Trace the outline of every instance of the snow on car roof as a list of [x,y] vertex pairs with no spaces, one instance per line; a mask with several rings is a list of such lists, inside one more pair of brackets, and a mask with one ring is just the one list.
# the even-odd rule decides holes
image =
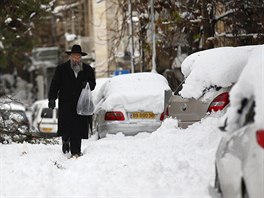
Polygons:
[[[31,109],[32,111],[34,107],[38,107],[36,108],[43,107],[47,107],[48,109],[48,101],[49,103],[48,99],[41,99],[43,100],[38,100],[33,103],[31,107]],[[57,109],[58,107],[58,100],[59,99],[55,100],[56,106]]]
[[97,104],[98,100],[100,100],[101,94],[102,94],[101,91],[102,86],[104,86],[104,84],[111,78],[97,78],[96,80],[96,84],[95,88],[92,92],[92,96],[93,98],[94,104]]
[[163,112],[164,106],[164,90],[169,90],[170,88],[166,79],[162,75],[155,73],[146,73],[141,73],[127,74],[114,77],[107,81],[105,86],[101,89],[102,93],[101,100],[102,98],[102,103],[101,108],[107,110],[111,110],[115,108],[122,108],[128,111],[136,111],[140,110],[151,111],[155,113],[159,113]]
[[245,98],[249,99],[254,97],[255,101],[255,122],[259,128],[264,128],[264,45],[263,45],[253,50],[247,64],[241,74],[237,82],[230,92],[230,107],[227,112],[228,122],[228,130],[232,130],[236,128],[236,121],[238,110],[241,106],[241,101]]
[[249,56],[253,49],[262,46],[260,45],[250,45],[252,46],[230,47],[223,47],[206,50],[195,53],[190,55],[183,61],[182,66],[182,72],[186,79],[182,89],[180,92],[181,96],[185,98],[193,98],[197,99],[202,96],[204,91],[212,86],[228,87],[237,81],[239,76],[247,62]]

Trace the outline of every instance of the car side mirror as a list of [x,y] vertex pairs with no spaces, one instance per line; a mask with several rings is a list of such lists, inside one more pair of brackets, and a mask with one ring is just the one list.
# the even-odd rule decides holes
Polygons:
[[227,122],[228,118],[225,118],[225,120],[223,126],[219,126],[219,128],[222,132],[226,132]]

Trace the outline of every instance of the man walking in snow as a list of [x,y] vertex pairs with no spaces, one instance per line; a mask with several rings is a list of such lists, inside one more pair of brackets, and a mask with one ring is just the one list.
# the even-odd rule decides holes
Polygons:
[[88,131],[92,123],[92,116],[83,116],[77,114],[76,109],[77,104],[82,88],[85,88],[86,84],[89,83],[90,89],[93,90],[96,84],[95,79],[95,74],[94,70],[90,65],[86,64],[81,61],[81,56],[88,55],[83,52],[80,45],[73,45],[71,51],[66,51],[67,54],[69,54],[69,60],[66,62],[57,66],[55,73],[52,79],[48,95],[49,102],[48,104],[49,108],[54,109],[55,107],[55,101],[58,97],[59,102],[58,121],[58,128],[57,135],[62,137],[62,149],[63,153],[71,152],[72,156],[78,157],[82,155],[81,150],[81,139],[88,139]]

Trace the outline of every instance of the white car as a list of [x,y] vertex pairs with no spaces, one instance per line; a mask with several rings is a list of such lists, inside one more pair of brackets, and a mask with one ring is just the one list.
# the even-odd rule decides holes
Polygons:
[[241,198],[260,198],[264,197],[264,83],[263,85],[264,73],[263,61],[264,53],[264,45],[260,48],[253,51],[238,81],[230,91],[230,106],[227,110],[221,129],[227,132],[226,133],[219,145],[216,155],[216,167],[215,188],[221,193],[223,198],[228,198],[232,197]]
[[140,132],[152,132],[159,128],[164,117],[164,91],[170,89],[166,78],[159,74],[153,73],[135,73],[133,74],[127,74],[113,77],[106,82],[100,91],[101,95],[98,99],[96,109],[94,114],[95,118],[94,126],[100,138],[104,137],[108,134],[115,134],[121,132],[125,135],[135,135]]
[[46,98],[45,100],[41,100],[37,101],[33,104],[31,108],[32,110],[32,126],[33,130],[40,132],[43,135],[47,137],[54,136],[56,136],[57,131],[58,127],[58,119],[57,121],[58,115],[58,103],[56,99],[56,106],[53,110],[48,108],[48,101]]

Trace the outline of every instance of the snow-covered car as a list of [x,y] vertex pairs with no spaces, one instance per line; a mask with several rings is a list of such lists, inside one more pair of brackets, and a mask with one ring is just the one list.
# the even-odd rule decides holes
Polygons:
[[105,137],[108,134],[114,134],[121,132],[125,135],[135,135],[140,132],[152,132],[159,128],[164,117],[163,111],[164,109],[164,91],[170,89],[166,78],[159,74],[153,73],[136,73],[132,74],[127,74],[113,77],[107,81],[101,90],[101,96],[96,103],[98,104],[95,110],[94,117],[95,115],[95,122],[94,126],[98,134],[99,138]]
[[43,135],[47,137],[55,136],[57,132],[58,126],[58,120],[57,122],[58,114],[58,103],[56,100],[56,106],[53,110],[48,108],[48,100],[46,99],[44,100],[39,100],[34,103],[31,108],[32,110],[32,126],[33,130],[39,132]]
[[259,48],[254,50],[251,55],[246,66],[241,74],[239,79],[230,92],[230,106],[227,111],[222,120],[221,129],[226,132],[223,137],[218,147],[216,155],[216,169],[215,186],[224,198],[235,197],[240,198],[253,197],[264,197],[264,86],[263,82],[264,76],[264,67],[263,63],[264,51],[264,45]]
[[199,121],[211,112],[220,110],[225,112],[229,103],[229,92],[231,88],[236,82],[240,74],[247,62],[249,55],[257,46],[244,46],[242,47],[223,47],[206,50],[192,54],[185,59],[182,64],[182,72],[185,78],[182,85],[172,94],[167,93],[165,99],[165,107],[166,117],[172,117],[177,119],[180,127],[185,128],[194,123]]
[[18,131],[23,133],[28,132],[29,132],[30,124],[29,126],[29,121],[26,115],[26,107],[21,104],[13,102],[1,101],[0,104],[0,126],[3,130],[12,132],[13,131]]

